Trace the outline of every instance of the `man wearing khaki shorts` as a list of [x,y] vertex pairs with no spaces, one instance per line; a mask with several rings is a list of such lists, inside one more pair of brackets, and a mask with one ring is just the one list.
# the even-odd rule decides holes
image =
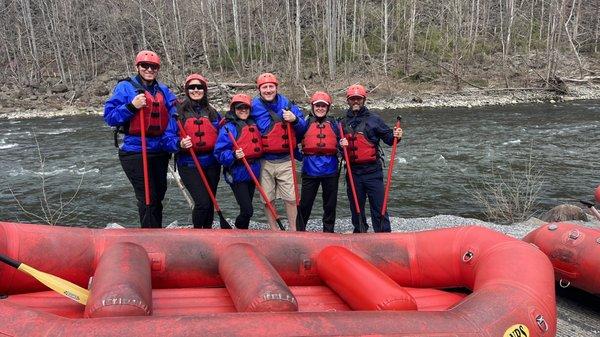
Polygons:
[[[290,102],[288,98],[278,92],[278,80],[272,73],[263,73],[257,79],[258,96],[253,99],[252,103],[251,116],[255,121],[261,133],[264,152],[261,171],[261,184],[270,201],[278,198],[283,200],[289,224],[291,230],[296,231],[296,224],[297,208],[295,203],[294,186],[290,154],[290,145],[295,149],[297,136],[303,134],[306,130],[306,122],[303,114],[299,108]],[[265,204],[265,211],[271,229],[278,230],[276,223]],[[291,135],[287,133],[287,123],[291,123],[293,131]]]

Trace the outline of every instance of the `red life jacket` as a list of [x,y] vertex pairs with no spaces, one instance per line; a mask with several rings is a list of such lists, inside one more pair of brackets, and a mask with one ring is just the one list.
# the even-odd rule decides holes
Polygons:
[[302,152],[306,155],[333,155],[337,154],[337,137],[329,120],[327,119],[320,123],[315,119],[311,119],[307,130],[302,141]]
[[183,126],[187,135],[190,136],[192,143],[192,147],[196,153],[201,153],[212,152],[215,146],[218,134],[218,130],[214,126],[210,119],[206,115],[188,116],[184,114],[181,116],[184,120]]
[[138,92],[144,92],[146,99],[146,106],[140,109],[129,121],[128,125],[125,129],[126,134],[139,136],[141,133],[141,121],[140,114],[144,113],[144,120],[145,124],[146,136],[153,137],[162,135],[167,128],[170,116],[166,106],[165,97],[161,89],[157,90],[156,96],[152,96],[151,93],[144,89],[136,80],[130,78],[126,80],[131,83]]
[[263,149],[260,132],[258,128],[253,121],[246,121],[238,120],[234,122],[236,127],[237,133],[236,141],[238,145],[243,151],[246,159],[255,159],[260,158],[263,154]]
[[295,147],[296,141],[294,132],[290,135],[288,135],[286,123],[277,115],[273,111],[269,111],[271,118],[271,124],[266,134],[262,136],[262,144],[265,153],[279,154],[282,153],[288,153],[290,146]]
[[369,164],[377,161],[377,146],[367,139],[364,133],[365,125],[366,121],[362,121],[353,131],[350,127],[347,127],[345,137],[348,141],[348,152],[350,163],[355,164]]

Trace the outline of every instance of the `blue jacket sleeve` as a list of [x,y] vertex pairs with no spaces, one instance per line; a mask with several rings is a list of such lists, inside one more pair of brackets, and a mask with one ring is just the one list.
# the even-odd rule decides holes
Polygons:
[[174,117],[177,111],[176,105],[177,101],[176,97],[166,86],[161,84],[161,89],[165,97],[166,103],[170,116],[167,128],[161,138],[160,147],[165,151],[173,153],[178,151],[179,147],[178,142],[179,142],[178,129],[176,121]]
[[237,131],[233,128],[228,128],[229,124],[226,124],[220,129],[215,146],[213,153],[217,160],[222,165],[226,167],[230,167],[234,164],[235,160],[233,148],[233,144],[229,138],[228,131],[232,132],[235,138],[237,135]]
[[295,123],[292,124],[297,137],[299,139],[303,136],[307,129],[307,122],[303,113],[300,108],[296,105],[292,105],[291,110],[297,118]]
[[105,102],[104,109],[104,119],[107,125],[113,127],[122,125],[131,119],[135,113],[135,108],[130,104],[136,94],[132,85],[125,81],[121,81],[114,88],[112,96]]

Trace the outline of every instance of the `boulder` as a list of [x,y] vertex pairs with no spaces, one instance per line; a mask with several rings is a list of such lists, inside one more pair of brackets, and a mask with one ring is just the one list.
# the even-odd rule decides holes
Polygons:
[[587,214],[579,207],[574,205],[564,204],[555,207],[548,211],[543,214],[540,219],[546,222],[554,222],[574,220],[584,221],[588,221]]
[[51,87],[50,90],[53,93],[65,93],[69,91],[69,88],[64,84],[58,84]]

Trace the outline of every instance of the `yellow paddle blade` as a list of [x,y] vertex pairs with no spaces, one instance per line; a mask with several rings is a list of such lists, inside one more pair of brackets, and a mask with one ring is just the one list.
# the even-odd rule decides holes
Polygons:
[[89,295],[89,291],[61,278],[38,270],[23,263],[21,263],[18,269],[30,275],[51,289],[81,304],[86,305]]

